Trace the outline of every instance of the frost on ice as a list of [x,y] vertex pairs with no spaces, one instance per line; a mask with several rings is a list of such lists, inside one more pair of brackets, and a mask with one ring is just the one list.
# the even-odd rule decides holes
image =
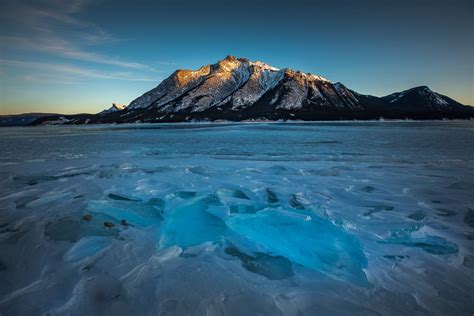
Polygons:
[[408,123],[374,122],[370,123],[207,124],[53,127],[1,130],[0,183],[0,311],[1,315],[130,314],[270,315],[321,314],[406,314],[415,311],[420,314],[470,314],[474,308],[473,189],[474,170],[469,149],[474,147],[471,122]]

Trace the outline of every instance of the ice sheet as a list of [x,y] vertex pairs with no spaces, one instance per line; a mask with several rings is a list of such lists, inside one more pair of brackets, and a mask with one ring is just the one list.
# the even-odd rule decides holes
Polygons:
[[162,314],[233,315],[262,314],[266,315],[401,314],[471,314],[474,309],[474,198],[474,124],[470,122],[343,122],[335,123],[184,124],[9,128],[0,129],[0,309],[2,315],[72,314],[151,315]]

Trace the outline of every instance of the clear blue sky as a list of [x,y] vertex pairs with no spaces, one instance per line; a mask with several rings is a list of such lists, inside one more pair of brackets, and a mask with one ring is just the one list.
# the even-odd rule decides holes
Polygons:
[[205,64],[213,63],[229,54],[265,62],[279,68],[287,67],[324,76],[334,81],[340,81],[358,92],[380,96],[420,85],[426,85],[465,104],[474,104],[474,0],[437,0],[285,1],[186,1],[178,0],[150,1],[138,0],[132,1],[110,0],[94,1],[80,0],[62,1],[56,0],[40,1],[1,0],[0,8],[0,114],[29,112],[94,113],[110,106],[112,102],[127,104],[136,97],[154,87],[177,68],[195,69]]

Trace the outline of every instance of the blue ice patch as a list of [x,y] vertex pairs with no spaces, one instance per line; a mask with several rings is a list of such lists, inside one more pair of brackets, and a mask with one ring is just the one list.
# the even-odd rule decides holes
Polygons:
[[185,248],[203,243],[209,241],[214,242],[220,240],[221,236],[224,236],[227,228],[224,222],[218,217],[206,211],[211,206],[219,206],[220,202],[216,196],[212,194],[206,195],[193,199],[169,212],[165,218],[161,241],[161,246],[166,247],[176,245]]
[[360,285],[367,285],[368,281],[363,270],[367,265],[367,260],[357,239],[336,226],[326,219],[318,216],[309,217],[289,216],[288,212],[280,212],[279,211],[262,211],[255,214],[239,215],[234,215],[227,220],[227,226],[233,231],[249,240],[268,253],[284,257],[313,270],[317,270],[337,279],[347,280]]

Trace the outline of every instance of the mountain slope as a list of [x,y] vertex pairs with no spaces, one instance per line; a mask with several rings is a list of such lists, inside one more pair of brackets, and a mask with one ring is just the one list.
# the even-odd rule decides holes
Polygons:
[[[97,115],[87,116],[82,115],[66,117],[67,123],[114,123],[137,122],[165,122],[230,120],[230,121],[253,120],[306,120],[377,119],[381,117],[392,119],[422,119],[467,118],[473,117],[473,108],[461,104],[447,97],[432,91],[427,87],[419,87],[381,97],[359,94],[338,82],[334,83],[323,77],[286,68],[278,69],[261,62],[253,62],[247,59],[228,56],[216,63],[202,67],[196,70],[177,70],[153,89],[132,101],[126,109],[110,109]],[[45,121],[40,119],[34,124],[40,124]]]

